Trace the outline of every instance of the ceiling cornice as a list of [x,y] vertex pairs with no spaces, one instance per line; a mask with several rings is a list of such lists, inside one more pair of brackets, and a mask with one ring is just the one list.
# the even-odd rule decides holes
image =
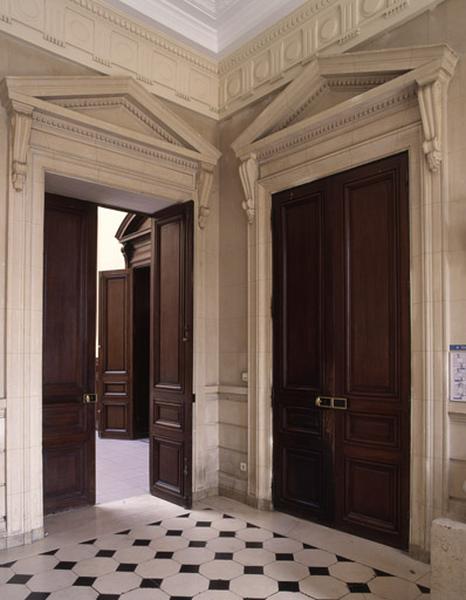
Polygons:
[[[215,119],[227,116],[293,80],[316,54],[339,54],[400,24],[427,10],[434,8],[444,0],[311,0],[220,61],[213,58],[136,17],[117,9],[104,0],[0,0],[0,31],[87,67],[98,73],[115,76],[132,76],[152,93]],[[198,4],[202,0],[179,0]]]
[[235,0],[106,0],[114,7],[142,19],[151,26],[166,28],[169,33],[208,52],[213,58],[219,58],[236,49],[262,32],[295,9],[305,4],[305,0]]

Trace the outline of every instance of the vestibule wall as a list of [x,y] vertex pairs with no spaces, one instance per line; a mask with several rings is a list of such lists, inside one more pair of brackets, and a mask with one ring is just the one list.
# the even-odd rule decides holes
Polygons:
[[[368,50],[390,47],[397,47],[419,44],[447,43],[459,54],[459,61],[449,87],[448,98],[448,128],[447,135],[449,202],[438,209],[437,218],[442,224],[442,253],[444,268],[444,276],[438,299],[444,301],[445,332],[436,332],[436,348],[445,357],[450,344],[466,344],[466,130],[466,38],[464,34],[464,24],[466,20],[466,4],[461,0],[447,0],[432,11],[428,12],[379,39],[358,48]],[[466,482],[466,403],[449,402],[447,387],[442,398],[444,410],[446,455],[445,510],[452,518],[466,519],[466,492],[463,487]],[[447,373],[448,366],[445,360],[439,360],[439,367]],[[441,507],[437,507],[437,516]]]
[[[449,44],[459,55],[459,62],[448,89],[447,119],[448,127],[444,139],[445,172],[442,179],[449,192],[443,196],[449,199],[447,204],[436,204],[429,219],[420,222],[419,207],[412,212],[412,250],[416,253],[416,245],[430,238],[433,268],[437,279],[434,296],[429,300],[431,312],[439,315],[444,326],[428,333],[436,372],[422,375],[424,355],[419,337],[413,338],[413,352],[420,350],[413,359],[413,377],[434,377],[438,380],[429,397],[423,398],[412,427],[424,430],[424,422],[415,420],[430,411],[433,417],[435,431],[432,438],[421,443],[422,447],[412,448],[419,466],[427,459],[430,464],[427,478],[437,482],[435,494],[428,493],[425,497],[426,506],[413,505],[412,540],[422,555],[429,549],[429,519],[446,513],[465,520],[466,495],[462,488],[466,475],[464,439],[466,430],[465,405],[448,402],[448,345],[463,342],[466,338],[465,302],[466,226],[466,207],[464,158],[466,142],[466,121],[464,111],[466,96],[465,40],[462,25],[466,18],[466,6],[459,0],[447,0],[436,8],[368,44],[354,50],[367,50],[440,43]],[[266,188],[268,192],[288,187],[377,158],[411,146],[412,161],[416,159],[416,132],[411,142],[399,143],[399,139],[389,139],[376,150],[366,151],[361,149],[347,160],[328,160],[307,176],[295,169],[294,176],[273,179],[271,169],[264,171],[270,175]],[[227,279],[230,275],[224,265],[234,266],[236,281],[243,282],[248,269],[244,240],[230,246],[220,236],[220,295],[228,290],[230,304],[244,302],[244,286],[231,287]],[[221,160],[221,173],[228,173],[228,183],[222,182],[228,189],[222,187],[220,232],[239,222],[238,205],[245,197],[240,192],[240,176],[233,168],[233,159],[224,154]],[[412,274],[412,327],[415,332],[422,323],[423,317],[419,309],[419,276],[425,282],[429,275],[418,265]],[[259,201],[266,212],[263,221],[264,230],[256,235],[266,241],[269,234],[268,207],[266,200],[259,194]],[[231,121],[247,126],[253,120],[252,109],[248,108],[235,115]],[[241,356],[246,346],[241,343],[232,344],[226,334],[220,342]],[[420,180],[412,179],[411,192],[413,202],[416,194],[427,195],[431,192],[421,187]],[[411,484],[413,494],[431,484],[413,476]],[[227,373],[230,367],[227,353],[220,353],[220,374]],[[246,497],[245,486],[240,477],[227,481],[230,489],[240,488]],[[228,309],[221,304],[221,331],[227,332]],[[270,464],[263,464],[264,457],[249,456],[249,465],[261,462],[270,476]],[[297,162],[291,157],[276,170],[284,172]],[[254,446],[257,429],[249,428],[249,449]],[[263,316],[268,319],[270,297],[263,299]],[[244,319],[236,322],[245,337],[248,323]],[[271,372],[261,373],[262,382],[270,382]],[[222,135],[228,134],[230,120],[223,124]],[[236,369],[235,383],[240,384],[240,369]],[[271,400],[263,397],[263,410],[268,411],[267,404]],[[255,260],[263,260],[262,250],[258,250]],[[413,264],[419,265],[420,257],[413,254]],[[249,475],[249,485],[254,485],[254,475]],[[423,524],[419,522],[422,512],[427,519]],[[222,150],[228,144],[222,136]],[[220,481],[222,481],[222,460],[220,466]],[[270,478],[264,487],[269,490]],[[415,163],[411,162],[413,178]],[[416,234],[416,221],[420,229]],[[271,351],[267,345],[263,351]],[[226,484],[223,491],[229,493]],[[261,497],[249,500],[261,501]]]
[[[238,161],[230,144],[250,125],[279,92],[273,94],[219,122],[178,106],[169,107],[224,153],[214,174],[207,225],[199,239],[196,268],[205,271],[205,284],[196,297],[196,334],[200,341],[195,353],[195,373],[202,373],[203,399],[195,404],[194,461],[196,468],[195,498],[219,492],[253,503],[260,501],[252,474],[241,470],[240,463],[252,464],[252,450],[256,445],[256,431],[248,402],[248,385],[243,376],[248,370],[248,239],[248,222],[242,204],[244,197],[238,170]],[[466,151],[466,68],[465,64],[466,42],[462,25],[466,19],[464,0],[445,0],[439,6],[364,47],[370,49],[448,42],[461,58],[450,84],[448,96],[448,136],[447,141],[449,204],[435,208],[431,215],[440,232],[432,255],[434,263],[444,265],[433,307],[443,311],[444,331],[433,332],[437,368],[446,381],[448,344],[466,342],[466,275],[466,169],[463,164]],[[8,445],[8,457],[0,455],[0,547],[8,532],[10,545],[22,543],[42,534],[40,460],[33,464],[24,460],[25,448],[40,458],[40,439],[30,433],[40,427],[40,370],[22,371],[20,379],[8,379],[9,395],[5,400],[4,381],[0,379],[0,453]],[[430,507],[432,516],[446,512],[459,518],[466,518],[466,496],[461,488],[466,476],[466,406],[447,402],[448,391],[444,386],[435,397],[440,403],[439,444],[446,443],[443,464],[433,464],[433,471],[449,473],[439,492],[441,501]],[[24,235],[32,230],[40,237],[40,221],[35,220],[41,204],[31,204],[31,197],[18,194],[8,206],[8,114],[0,107],[0,272],[4,272],[6,261],[6,223],[21,223],[23,237],[10,240],[8,269],[23,271],[30,263],[15,263],[16,256],[32,256],[34,250]],[[85,75],[92,71],[0,35],[0,79],[8,75]],[[7,319],[0,319],[0,337],[30,330],[30,321],[41,304],[28,305],[24,295],[39,281],[37,273],[34,280],[18,279],[16,287],[0,276],[0,311],[6,311]],[[4,364],[15,365],[27,351],[38,356],[41,352],[36,318],[31,340],[26,334],[17,335],[17,343],[8,345],[9,357],[0,356]],[[412,130],[409,138],[392,140],[391,151],[395,152],[420,143],[420,131]],[[21,421],[22,435],[15,438],[5,432],[5,414],[11,429]],[[336,163],[313,174],[323,176],[337,168]],[[425,222],[418,233],[421,238],[433,223]],[[425,446],[419,455],[421,462],[433,449]],[[355,161],[341,160],[338,168],[349,168]],[[368,162],[381,152],[373,149],[366,154]],[[412,163],[413,173],[420,162],[414,157]],[[26,304],[29,312],[21,313],[18,309]],[[286,185],[293,186],[298,182],[290,178]],[[8,469],[8,491],[4,488]],[[413,188],[414,197],[422,191]],[[270,310],[265,301],[263,311]]]
[[[31,442],[27,430],[22,438],[9,439],[8,463],[5,451],[7,439],[6,414],[7,410],[12,420],[18,418],[18,411],[22,408],[16,404],[7,406],[5,395],[5,387],[4,366],[6,365],[5,342],[0,345],[0,514],[0,548],[6,544],[5,539],[7,534],[6,507],[7,492],[6,487],[7,467],[13,475],[12,485],[7,494],[15,495],[8,518],[15,522],[18,531],[22,531],[30,524],[18,521],[18,514],[23,511],[24,483],[22,476],[23,465],[18,461],[23,447]],[[53,56],[42,50],[32,48],[1,33],[0,38],[0,80],[6,76],[43,75],[79,75],[92,74],[91,70]],[[9,158],[8,141],[8,117],[6,109],[0,105],[0,306],[0,339],[5,340],[7,319],[16,318],[18,313],[11,307],[7,307],[6,295],[7,289],[5,278],[6,258],[7,207],[8,185],[8,162]],[[15,355],[23,350],[19,343],[16,349],[11,349]],[[21,543],[22,535],[17,540],[13,539],[12,543]],[[35,415],[31,413],[30,418],[34,419]]]
[[219,406],[218,410],[219,460],[219,489],[221,493],[242,501],[248,500],[248,471],[241,471],[240,463],[248,464],[248,426],[247,383],[241,377],[248,369],[248,334],[247,315],[248,307],[247,244],[247,226],[244,212],[241,205],[244,195],[238,173],[238,160],[230,145],[271,101],[277,94],[273,94],[225,119],[220,122],[220,149],[222,153],[220,161],[221,199],[220,208],[220,230],[219,250],[220,272],[219,277],[220,285],[219,298],[220,302],[219,339]]

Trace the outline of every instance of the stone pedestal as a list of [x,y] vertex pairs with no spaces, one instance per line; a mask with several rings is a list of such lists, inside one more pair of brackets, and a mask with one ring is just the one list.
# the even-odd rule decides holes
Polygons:
[[466,599],[466,524],[444,518],[434,520],[432,527],[431,550],[432,572],[432,589],[431,596],[432,600],[459,600]]

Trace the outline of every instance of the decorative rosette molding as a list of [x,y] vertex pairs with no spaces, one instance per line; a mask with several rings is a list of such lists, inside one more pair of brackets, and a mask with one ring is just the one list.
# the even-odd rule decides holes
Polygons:
[[374,38],[381,33],[439,4],[439,2],[427,0],[313,0],[308,2],[220,62],[220,116],[226,116],[297,78],[307,63],[317,56],[341,53],[368,39]]
[[257,198],[257,184],[259,177],[259,164],[255,154],[251,154],[250,156],[241,162],[239,169],[241,181],[245,195],[245,199],[242,203],[242,207],[246,212],[248,223],[252,224],[255,218]]
[[198,180],[197,186],[198,194],[198,224],[201,229],[205,228],[210,212],[210,202],[213,180],[213,167],[202,163],[197,174]]

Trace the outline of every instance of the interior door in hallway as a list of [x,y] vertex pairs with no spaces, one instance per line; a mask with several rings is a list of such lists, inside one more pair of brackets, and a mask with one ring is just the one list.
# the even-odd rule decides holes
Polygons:
[[403,154],[373,163],[275,195],[273,199],[274,249],[274,472],[273,491],[275,508],[318,520],[346,531],[398,547],[407,548],[409,520],[410,394],[409,231],[407,155]]
[[154,495],[185,506],[190,506],[192,497],[192,419],[193,387],[192,375],[193,367],[193,202],[170,207],[154,215],[152,222],[151,349],[150,461],[150,481],[151,491]]
[[95,366],[96,258],[97,224],[97,207],[93,204],[47,194],[45,200],[44,267],[43,378],[43,448],[44,504],[47,513],[95,503],[95,405],[91,403],[94,398],[85,395],[94,393]]
[[133,438],[132,379],[132,324],[132,272],[128,268],[119,270],[103,271],[99,272],[99,349],[98,372],[98,402],[97,406],[99,435],[104,438],[123,439],[129,439]]

